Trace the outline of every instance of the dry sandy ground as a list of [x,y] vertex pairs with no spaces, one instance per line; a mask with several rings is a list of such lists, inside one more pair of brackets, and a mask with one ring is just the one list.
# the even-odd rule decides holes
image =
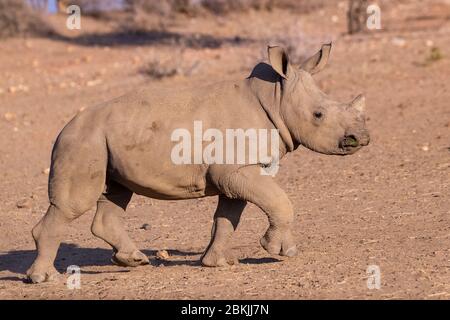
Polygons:
[[[0,298],[37,299],[105,299],[271,298],[276,299],[334,298],[391,299],[403,298],[450,299],[450,132],[450,9],[449,5],[420,2],[423,8],[407,4],[383,11],[384,30],[351,37],[345,35],[345,9],[335,4],[306,16],[282,11],[240,14],[214,20],[188,19],[170,27],[170,32],[149,38],[86,37],[84,41],[37,39],[14,39],[0,42]],[[59,130],[81,108],[107,100],[138,87],[159,83],[170,86],[193,86],[216,79],[241,78],[247,76],[254,64],[264,56],[266,44],[278,42],[285,38],[298,48],[297,55],[312,54],[324,40],[335,40],[329,67],[316,77],[321,87],[337,99],[349,100],[361,91],[367,95],[369,126],[372,138],[370,146],[351,157],[323,156],[302,148],[284,159],[277,180],[289,195],[296,209],[294,234],[300,249],[299,256],[288,259],[269,256],[257,243],[267,227],[267,218],[253,205],[248,207],[231,245],[242,263],[234,267],[214,269],[201,267],[197,260],[208,243],[216,198],[185,201],[157,201],[135,196],[124,219],[127,229],[140,248],[151,257],[152,265],[135,268],[122,268],[110,263],[111,248],[90,233],[91,211],[72,223],[59,252],[55,265],[63,273],[69,265],[81,266],[81,290],[68,290],[63,282],[32,285],[23,282],[24,273],[36,256],[30,230],[42,216],[48,205],[46,187],[51,147]],[[168,64],[180,61],[181,75],[153,81],[138,71],[153,60],[163,60]],[[366,271],[369,265],[378,265],[381,271],[381,289],[368,290]],[[167,248],[170,256],[166,262],[155,259],[155,251]],[[82,36],[97,28],[98,24],[86,19]],[[443,59],[429,59],[432,47],[439,47]],[[140,229],[145,222],[151,226],[148,230]],[[186,50],[180,50],[180,41],[185,44]],[[54,23],[62,25],[65,21],[61,18]]]

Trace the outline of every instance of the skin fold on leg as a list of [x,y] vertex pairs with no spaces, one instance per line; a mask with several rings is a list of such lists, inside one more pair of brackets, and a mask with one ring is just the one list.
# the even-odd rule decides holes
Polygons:
[[238,199],[230,199],[223,195],[220,194],[217,208],[214,217],[214,221],[212,229],[212,237],[209,245],[201,259],[203,266],[223,266],[236,264],[238,263],[237,259],[233,256],[229,248],[229,243],[233,234],[239,223],[243,211],[246,205],[246,201]]
[[107,186],[106,192],[102,194],[97,203],[97,209],[91,229],[92,233],[96,236],[102,239],[112,246],[114,253],[113,252],[112,262],[123,266],[137,266],[150,263],[148,257],[140,251],[137,248],[125,230],[121,219],[132,196],[132,191],[114,182],[110,182]]

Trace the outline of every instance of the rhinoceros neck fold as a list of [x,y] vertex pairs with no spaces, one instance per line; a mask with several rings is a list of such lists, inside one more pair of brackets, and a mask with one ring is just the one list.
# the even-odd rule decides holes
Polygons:
[[289,152],[294,151],[294,143],[291,135],[281,115],[281,98],[282,92],[281,88],[282,84],[279,80],[274,82],[262,79],[255,76],[247,79],[252,92],[255,96],[273,124],[279,131],[280,136],[286,147]]

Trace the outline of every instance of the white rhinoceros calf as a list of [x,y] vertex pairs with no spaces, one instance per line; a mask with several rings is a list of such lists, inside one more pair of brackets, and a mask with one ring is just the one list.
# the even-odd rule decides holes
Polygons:
[[[145,88],[81,112],[68,123],[59,135],[53,149],[49,182],[49,207],[46,214],[32,230],[38,252],[37,258],[26,274],[33,283],[50,280],[58,274],[54,266],[54,260],[66,226],[97,203],[97,209],[91,229],[93,233],[113,247],[113,262],[127,266],[135,266],[149,263],[148,259],[129,238],[120,220],[134,192],[156,199],[189,199],[219,195],[219,201],[215,214],[211,241],[201,259],[205,266],[221,266],[237,262],[228,251],[229,240],[237,226],[247,201],[255,204],[267,214],[270,225],[260,244],[271,254],[290,256],[296,255],[296,246],[291,230],[294,215],[291,203],[284,191],[276,184],[270,175],[261,174],[261,168],[268,165],[260,161],[249,163],[219,163],[204,161],[188,163],[173,162],[173,132],[181,128],[193,130],[194,123],[201,123],[203,130],[214,128],[216,132],[224,132],[228,129],[244,130],[257,129],[277,132],[276,140],[270,143],[279,147],[276,153],[280,158],[302,145],[317,152],[333,155],[349,155],[369,143],[369,136],[365,126],[364,99],[361,95],[350,103],[339,103],[328,98],[315,84],[311,75],[323,69],[328,59],[332,44],[327,44],[300,66],[291,65],[286,51],[279,47],[268,47],[269,64],[259,63],[247,79],[218,83],[188,90],[160,89]],[[233,146],[238,153],[238,146]]]

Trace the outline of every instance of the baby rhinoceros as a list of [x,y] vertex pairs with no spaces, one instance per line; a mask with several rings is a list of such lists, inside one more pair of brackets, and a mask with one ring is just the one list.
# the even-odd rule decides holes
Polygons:
[[[51,280],[58,274],[54,266],[54,260],[66,226],[97,203],[97,209],[91,229],[94,235],[106,241],[113,249],[113,262],[125,266],[136,266],[149,263],[148,259],[136,246],[127,234],[120,219],[134,193],[157,199],[170,200],[191,199],[217,195],[219,199],[215,213],[211,241],[200,261],[206,266],[222,266],[236,262],[228,250],[229,241],[238,224],[247,202],[255,203],[268,217],[270,225],[260,244],[271,254],[290,256],[296,255],[296,245],[291,230],[294,217],[293,207],[285,192],[275,183],[271,175],[263,174],[261,170],[267,163],[209,161],[178,162],[173,160],[174,145],[173,134],[178,129],[195,130],[195,123],[201,123],[202,128],[223,132],[229,129],[243,130],[254,129],[275,130],[278,159],[302,145],[317,152],[332,155],[350,155],[369,143],[369,135],[365,126],[364,97],[360,95],[350,103],[340,103],[332,100],[317,87],[312,76],[326,66],[332,44],[326,44],[300,66],[292,65],[285,50],[280,47],[268,47],[269,64],[259,63],[248,78],[236,81],[228,81],[187,90],[145,88],[80,112],[67,124],[57,138],[52,153],[49,181],[49,207],[45,215],[31,231],[39,254],[27,273],[28,278],[35,283]],[[201,148],[206,141],[200,141]]]

